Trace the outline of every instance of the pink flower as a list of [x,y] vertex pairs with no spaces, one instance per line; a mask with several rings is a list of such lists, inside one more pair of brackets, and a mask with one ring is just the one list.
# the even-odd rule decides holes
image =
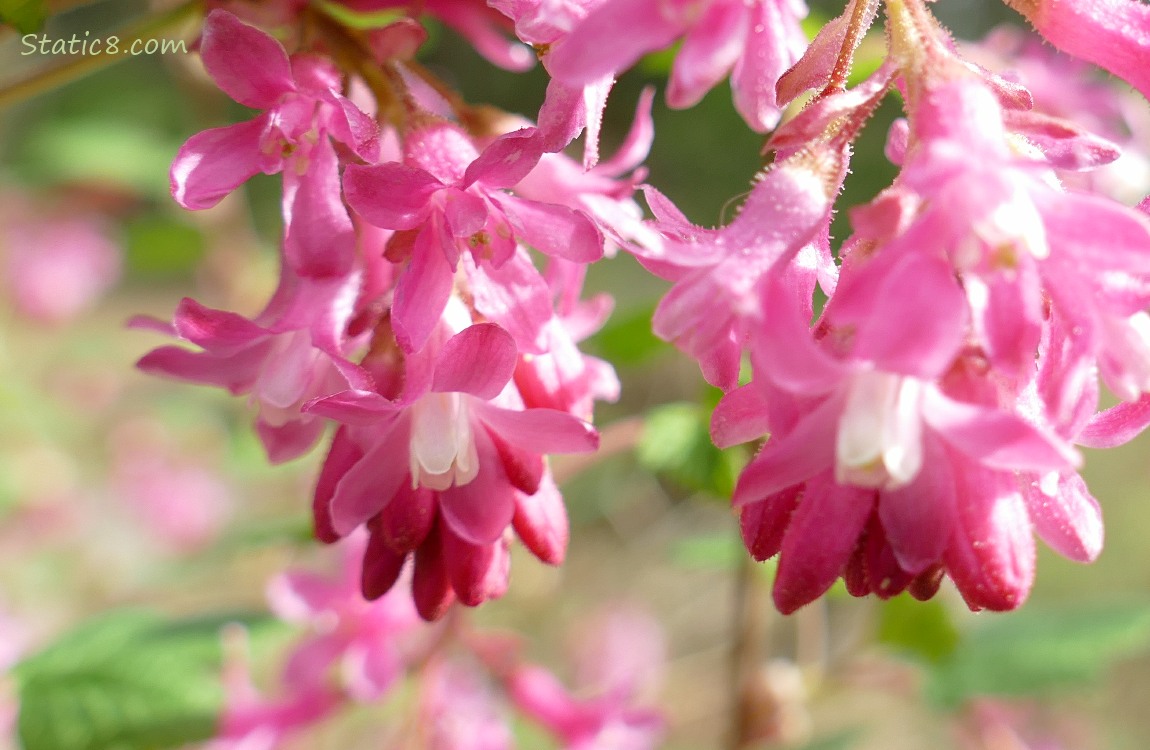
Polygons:
[[409,598],[395,592],[373,601],[365,601],[361,593],[362,583],[367,572],[363,570],[364,554],[369,543],[365,534],[355,534],[341,545],[341,569],[335,579],[304,572],[288,572],[273,579],[268,589],[268,598],[276,615],[289,622],[307,625],[313,633],[294,647],[281,680],[296,689],[312,684],[317,690],[332,683],[334,669],[338,684],[356,701],[372,701],[383,697],[404,674],[409,664],[421,654],[430,633],[418,616]]
[[284,269],[280,287],[266,309],[253,321],[234,313],[207,308],[188,298],[177,309],[173,325],[142,318],[133,319],[132,326],[161,330],[203,348],[198,352],[175,346],[159,347],[141,358],[136,365],[145,372],[188,381],[224,387],[234,394],[248,393],[258,408],[257,429],[271,461],[280,462],[301,456],[318,440],[323,430],[323,421],[299,409],[308,400],[345,388],[348,384],[364,386],[369,382],[363,372],[344,358],[345,332],[358,289],[358,273],[335,279],[298,278],[288,269]]
[[389,250],[389,258],[408,261],[398,280],[392,310],[392,324],[399,342],[409,352],[422,348],[445,307],[461,257],[468,255],[475,266],[497,272],[515,256],[517,243],[525,243],[546,254],[586,263],[601,257],[603,246],[598,230],[582,213],[563,206],[518,198],[499,189],[517,183],[534,165],[539,155],[525,156],[515,143],[522,131],[502,137],[480,154],[460,129],[446,123],[436,123],[409,134],[405,146],[405,164],[389,163],[372,166],[350,166],[345,173],[344,187],[349,205],[375,226],[400,231]]
[[190,138],[178,153],[171,170],[172,195],[180,205],[193,210],[209,208],[256,173],[284,173],[284,256],[298,274],[309,276],[336,276],[345,274],[354,260],[354,231],[340,196],[338,160],[329,138],[337,139],[366,161],[378,158],[378,129],[373,120],[340,94],[340,75],[327,59],[299,55],[291,59],[275,39],[217,8],[207,16],[201,43],[201,57],[210,76],[234,101],[265,112],[251,121],[205,131]]
[[507,714],[488,682],[476,667],[466,662],[437,660],[425,669],[420,709],[422,733],[428,750],[510,750],[514,744]]
[[807,12],[800,0],[710,0],[701,4],[678,0],[608,0],[589,13],[544,60],[554,78],[569,85],[579,85],[622,72],[646,53],[664,48],[681,39],[683,44],[676,57],[667,94],[668,105],[679,109],[695,105],[706,92],[730,72],[735,105],[749,126],[762,133],[776,125],[781,112],[775,98],[775,85],[782,73],[793,65],[807,44],[798,22]]
[[63,323],[86,311],[118,280],[121,270],[120,248],[110,239],[107,229],[97,217],[79,214],[54,216],[43,214],[41,209],[6,196],[3,235],[4,289],[19,312],[33,319],[47,323]]
[[[337,434],[317,486],[315,511],[319,537],[331,540],[368,521],[373,537],[365,565],[375,571],[375,579],[365,582],[365,591],[377,595],[391,588],[406,556],[414,550],[416,565],[413,587],[419,612],[430,619],[442,614],[454,594],[471,607],[502,593],[506,586],[508,527],[513,524],[535,553],[557,563],[567,536],[561,501],[548,476],[543,453],[590,451],[597,446],[597,435],[589,425],[561,411],[524,407],[510,382],[518,358],[511,336],[493,323],[470,324],[470,315],[456,298],[450,299],[441,322],[424,349],[403,359],[403,388],[394,400],[377,391],[349,390],[311,402],[306,410],[347,423]],[[379,384],[398,382],[398,372],[376,374]],[[383,359],[367,367],[395,367]]]

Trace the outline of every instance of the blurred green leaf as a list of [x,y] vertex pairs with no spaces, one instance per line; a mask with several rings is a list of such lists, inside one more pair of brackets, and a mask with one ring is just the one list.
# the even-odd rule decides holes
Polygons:
[[178,148],[178,143],[170,143],[149,129],[136,127],[122,121],[89,117],[70,121],[57,120],[45,124],[29,137],[19,158],[29,177],[41,183],[88,181],[107,183],[167,201],[169,192],[168,177],[169,165]]
[[921,603],[905,594],[883,603],[880,613],[877,638],[879,642],[936,664],[954,651],[959,641],[959,633],[951,621],[944,605],[937,598]]
[[355,29],[366,30],[381,28],[401,18],[406,18],[406,14],[395,10],[361,11],[354,10],[338,3],[325,0],[321,0],[319,5],[323,12],[330,16],[345,26]]
[[859,738],[860,733],[856,730],[847,730],[825,737],[816,739],[795,749],[798,750],[847,750],[855,746]]
[[981,623],[964,636],[953,652],[932,670],[927,693],[942,706],[953,707],[975,695],[1029,695],[1094,681],[1112,664],[1122,658],[1150,648],[1150,605],[1141,601],[1116,604],[1083,603],[1058,608],[1031,606],[1008,615],[984,615]]
[[[702,568],[727,569],[733,568],[748,554],[740,543],[738,537],[726,534],[700,536],[683,539],[676,543],[672,551],[672,560],[681,567],[696,569]],[[773,561],[767,561],[773,575]]]
[[24,750],[156,750],[176,747],[213,737],[223,699],[220,671],[222,652],[220,629],[234,621],[257,629],[273,620],[264,616],[219,616],[172,622],[148,611],[120,610],[92,620],[58,640],[55,644],[19,664],[14,670],[20,705],[18,731]]
[[745,455],[739,447],[722,452],[712,444],[709,431],[709,411],[699,404],[676,403],[657,407],[648,413],[637,450],[637,457],[641,465],[650,471],[662,474],[689,489],[708,493],[721,498],[729,497],[734,488],[735,481],[745,461]]
[[48,17],[48,11],[43,0],[0,0],[0,24],[12,26],[21,34],[28,34],[36,32],[42,28]]
[[205,242],[202,234],[196,227],[171,217],[159,215],[151,215],[129,224],[126,230],[126,252],[128,265],[131,271],[149,277],[161,277],[166,278],[187,276],[193,271],[204,252]]
[[630,314],[613,316],[603,328],[588,343],[588,349],[616,365],[636,365],[648,360],[661,352],[669,351],[668,345],[653,334],[651,330],[651,321],[654,311],[654,306],[643,308]]

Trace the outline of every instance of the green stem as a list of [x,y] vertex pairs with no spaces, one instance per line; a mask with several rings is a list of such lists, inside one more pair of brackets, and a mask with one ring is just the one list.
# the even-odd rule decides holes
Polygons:
[[[0,108],[8,107],[81,78],[104,68],[129,56],[121,54],[112,54],[102,49],[100,53],[82,56],[58,66],[35,72],[25,78],[0,89]],[[174,8],[143,20],[121,34],[121,48],[126,48],[136,41],[144,41],[155,38],[158,33],[174,28],[201,10],[201,0],[189,0]]]

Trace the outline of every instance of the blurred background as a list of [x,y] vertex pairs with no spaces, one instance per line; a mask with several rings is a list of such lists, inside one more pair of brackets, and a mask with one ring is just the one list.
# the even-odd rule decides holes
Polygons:
[[[179,145],[196,132],[251,116],[215,89],[192,53],[130,57],[32,96],[20,96],[18,81],[72,59],[25,53],[18,32],[0,32],[0,205],[0,667],[8,668],[92,619],[145,606],[177,620],[265,610],[265,583],[288,566],[331,567],[331,555],[310,541],[310,491],[320,454],[271,468],[250,428],[252,414],[243,398],[144,376],[132,364],[161,338],[124,325],[136,313],[168,319],[182,296],[249,315],[258,312],[275,284],[280,178],[259,176],[214,210],[191,214],[168,197],[167,169]],[[581,619],[613,607],[649,612],[663,627],[667,654],[656,699],[670,723],[666,748],[720,748],[731,721],[732,634],[749,619],[736,613],[744,600],[757,636],[743,664],[765,748],[1143,749],[1150,743],[1150,544],[1150,443],[1144,438],[1107,453],[1088,451],[1085,477],[1104,508],[1108,543],[1097,563],[1080,567],[1042,549],[1032,600],[1018,613],[972,615],[947,584],[934,602],[854,600],[840,591],[786,619],[770,608],[771,565],[747,564],[727,497],[746,454],[714,450],[707,438],[707,410],[717,400],[692,363],[649,334],[650,316],[665,286],[623,255],[594,266],[588,290],[614,294],[616,313],[587,348],[617,365],[624,396],[596,411],[606,450],[592,461],[556,461],[573,525],[568,564],[551,570],[517,549],[510,593],[472,613],[479,626],[520,631],[534,660],[562,671],[564,643]],[[656,100],[656,142],[648,162],[651,180],[701,225],[727,222],[761,163],[762,138],[745,129],[720,85],[695,109],[675,113]],[[512,75],[491,67],[449,31],[434,26],[422,61],[467,98],[530,116],[542,100],[546,74]],[[1114,128],[1133,154],[1110,179],[1127,204],[1150,191],[1148,107],[1124,86],[1077,68],[1085,86],[1113,86],[1122,105],[1108,123],[1098,111],[1078,112],[1091,127]],[[116,1],[67,4],[41,32],[54,37],[113,35],[158,12],[146,2]],[[897,173],[881,154],[887,126],[900,110],[893,96],[861,137],[842,207],[863,203]],[[60,681],[58,694],[32,695],[25,709],[77,727],[66,749],[91,747],[92,727],[118,711]],[[604,153],[623,138],[641,87],[664,81],[670,57],[656,55],[619,82],[608,108]],[[998,2],[944,0],[933,7],[962,40],[979,40],[1000,23],[1020,20]],[[359,714],[296,741],[298,748],[371,748],[371,717]],[[27,696],[17,672],[0,689],[0,719],[14,748],[17,700]],[[193,40],[195,19],[166,26],[163,37]],[[882,40],[872,38],[860,53],[859,70],[873,69]],[[281,632],[261,656],[269,673],[289,636]],[[809,29],[840,12],[842,3],[818,2]],[[1003,54],[1001,44],[982,49],[984,65]],[[840,242],[849,230],[841,209],[834,232]],[[546,746],[523,727],[525,748]]]

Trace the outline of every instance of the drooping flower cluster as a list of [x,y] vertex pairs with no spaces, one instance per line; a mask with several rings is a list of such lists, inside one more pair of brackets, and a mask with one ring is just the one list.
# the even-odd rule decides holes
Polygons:
[[[1079,476],[1079,446],[1109,446],[1128,440],[1150,421],[1150,217],[1064,176],[1087,173],[1118,158],[1117,145],[1035,102],[1025,84],[966,61],[922,0],[885,0],[887,57],[867,79],[847,89],[854,53],[877,16],[879,0],[853,0],[803,48],[800,2],[630,0],[425,4],[497,64],[522,70],[534,51],[553,79],[534,123],[469,107],[412,58],[426,35],[408,16],[363,33],[319,7],[284,1],[269,17],[303,30],[293,52],[223,8],[208,14],[200,50],[209,76],[236,101],[261,111],[253,120],[193,135],[171,168],[173,196],[190,210],[211,207],[255,173],[282,174],[284,227],[279,288],[254,320],[184,301],[172,324],[139,320],[201,348],[162,347],[140,361],[145,370],[247,393],[258,407],[257,428],[273,462],[299,456],[318,441],[327,419],[338,423],[313,498],[317,535],[328,543],[366,527],[362,591],[371,598],[386,593],[413,560],[412,591],[420,615],[435,620],[456,600],[472,606],[504,593],[513,531],[540,560],[559,563],[567,541],[566,516],[545,455],[595,450],[592,404],[619,392],[611,366],[581,353],[576,344],[603,324],[610,300],[579,300],[585,266],[619,247],[673,285],[652,320],[655,332],[698,360],[706,381],[726,392],[711,425],[720,447],[769,437],[738,482],[734,498],[748,550],[759,560],[781,553],[774,601],[786,613],[816,599],[841,576],[853,594],[932,596],[948,575],[972,608],[1011,609],[1024,601],[1034,575],[1034,533],[1072,560],[1093,560],[1103,542],[1099,507]],[[766,132],[771,156],[733,221],[714,230],[693,225],[639,168],[651,143],[650,93],[643,94],[629,138],[612,158],[599,162],[599,121],[615,77],[647,52],[679,45],[666,95],[669,105],[687,108],[729,73],[736,107],[750,128]],[[1150,15],[1138,0],[1029,0],[1015,4],[1049,41],[1148,90]],[[907,114],[891,127],[885,153],[902,170],[891,186],[849,213],[851,233],[836,249],[829,230],[858,134],[883,100],[897,91]],[[348,2],[348,12],[399,10],[394,2]],[[1099,378],[1123,403],[1099,414]],[[582,166],[561,152],[585,132]],[[653,219],[644,220],[632,194],[641,186]],[[226,6],[256,19],[246,3]]]

